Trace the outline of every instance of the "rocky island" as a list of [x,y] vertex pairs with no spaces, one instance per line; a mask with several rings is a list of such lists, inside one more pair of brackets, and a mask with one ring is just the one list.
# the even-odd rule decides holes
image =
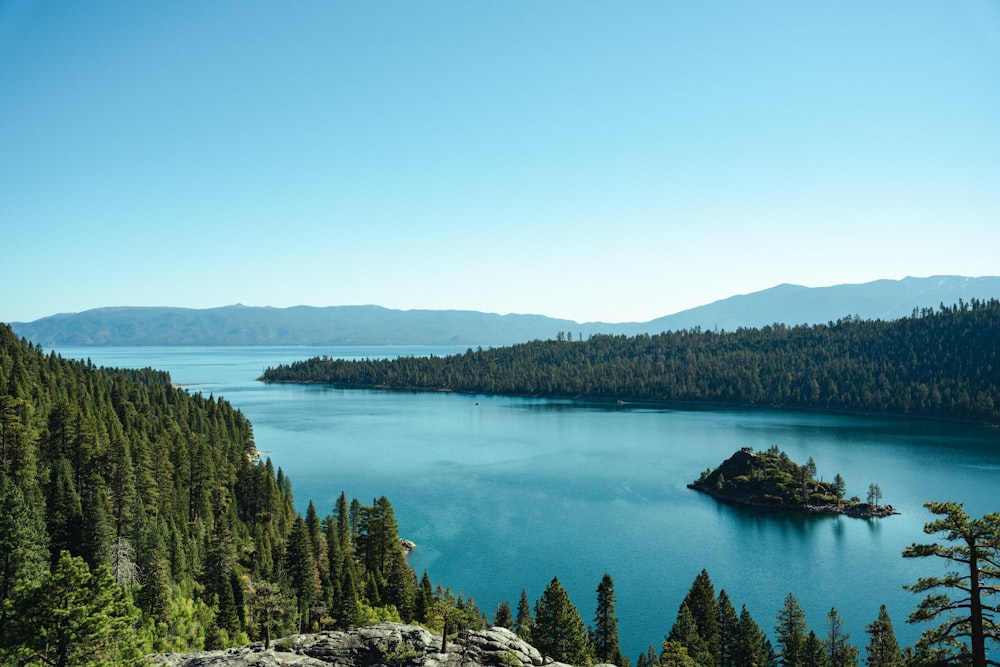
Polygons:
[[749,447],[742,448],[714,470],[706,470],[688,487],[708,494],[722,501],[761,509],[795,511],[800,513],[825,515],[838,514],[863,518],[876,518],[899,514],[891,505],[879,503],[883,495],[877,484],[870,484],[866,503],[855,497],[845,499],[846,485],[838,473],[832,482],[817,481],[815,465],[811,457],[806,465],[797,464],[775,445],[765,452],[755,452]]

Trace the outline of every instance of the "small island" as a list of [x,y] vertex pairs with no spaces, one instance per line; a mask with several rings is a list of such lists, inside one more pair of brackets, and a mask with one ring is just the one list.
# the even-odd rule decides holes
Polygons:
[[798,465],[775,445],[765,452],[755,452],[749,447],[742,448],[714,470],[705,470],[697,480],[687,487],[709,494],[719,500],[761,509],[794,511],[809,514],[839,514],[862,518],[879,518],[899,513],[890,504],[879,504],[883,494],[877,484],[870,484],[866,503],[855,497],[845,499],[846,485],[839,472],[832,482],[817,481],[816,467],[811,457],[806,465]]

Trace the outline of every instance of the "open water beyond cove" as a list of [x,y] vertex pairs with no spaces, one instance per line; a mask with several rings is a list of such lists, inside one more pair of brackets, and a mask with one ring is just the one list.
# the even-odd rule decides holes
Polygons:
[[[901,586],[944,571],[944,563],[901,558],[904,546],[928,540],[921,527],[933,517],[921,506],[927,500],[959,500],[973,517],[999,510],[1000,431],[963,424],[766,410],[690,410],[559,400],[335,389],[311,385],[268,385],[255,381],[265,367],[319,355],[356,358],[464,352],[464,348],[419,347],[221,347],[55,348],[60,355],[115,367],[150,367],[170,371],[173,383],[229,400],[253,422],[256,445],[291,477],[297,506],[304,513],[310,498],[322,516],[329,513],[341,491],[366,503],[383,494],[392,501],[402,534],[419,545],[409,558],[413,568],[476,602],[490,616],[503,598],[515,608],[523,587],[533,604],[553,576],[558,576],[587,623],[593,622],[597,586],[606,571],[614,578],[622,647],[633,659],[651,643],[658,647],[673,624],[681,600],[701,568],[707,570],[717,591],[725,589],[737,610],[745,604],[759,625],[773,637],[774,618],[789,591],[804,608],[810,628],[823,635],[827,611],[835,606],[864,656],[865,627],[886,603],[902,645],[912,645],[923,628],[905,623],[919,598]],[[869,483],[876,482],[901,515],[879,520],[765,514],[725,505],[686,487],[703,470],[717,465],[743,445],[765,450],[774,443],[802,464],[812,455],[822,478],[845,477],[849,495],[866,496]]]

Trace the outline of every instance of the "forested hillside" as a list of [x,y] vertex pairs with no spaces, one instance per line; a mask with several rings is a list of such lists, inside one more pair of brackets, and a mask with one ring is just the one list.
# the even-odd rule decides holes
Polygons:
[[89,363],[66,360],[16,337],[6,325],[0,325],[0,664],[127,664],[144,652],[227,646],[280,633],[329,627],[349,628],[376,620],[428,620],[436,603],[438,609],[460,608],[455,618],[480,620],[478,610],[467,601],[460,605],[445,591],[432,592],[429,578],[419,584],[407,565],[391,505],[384,496],[367,505],[343,497],[322,516],[311,504],[305,518],[295,512],[290,479],[257,457],[250,422],[228,402],[171,387],[169,375],[149,369],[135,371],[98,369]]
[[571,333],[556,335],[556,339],[491,349],[468,350],[465,354],[445,357],[347,361],[319,357],[267,370],[260,379],[270,382],[311,382],[351,386],[621,400],[689,401],[886,413],[1000,422],[1000,301],[993,299],[913,312],[913,316],[892,322],[849,318],[821,325],[791,327],[780,325],[722,333],[697,329],[631,337],[599,335],[576,341]]

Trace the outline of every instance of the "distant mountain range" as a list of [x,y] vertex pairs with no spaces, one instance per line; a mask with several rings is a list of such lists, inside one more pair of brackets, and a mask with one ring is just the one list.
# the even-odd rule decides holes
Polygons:
[[27,323],[10,323],[16,334],[42,346],[235,345],[506,345],[530,340],[555,338],[562,331],[575,337],[602,333],[632,335],[684,329],[733,330],[741,327],[757,328],[776,323],[791,325],[824,323],[851,316],[867,319],[893,320],[908,316],[916,309],[955,305],[961,300],[1000,298],[1000,277],[933,276],[814,288],[787,284],[744,295],[739,295],[642,323],[584,323],[535,315],[502,315],[473,311],[441,310],[394,310],[376,306],[291,307],[287,308],[232,306],[207,309],[160,307],[122,307],[93,309],[79,313],[55,315]]

